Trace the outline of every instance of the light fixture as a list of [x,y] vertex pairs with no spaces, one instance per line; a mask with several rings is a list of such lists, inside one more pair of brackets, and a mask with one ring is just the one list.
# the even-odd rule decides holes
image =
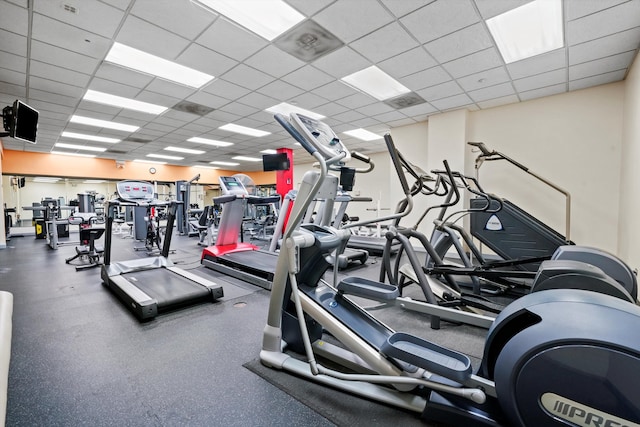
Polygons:
[[102,152],[106,151],[106,148],[90,146],[86,146],[73,144],[61,143],[55,143],[54,146],[60,148],[64,148],[82,150],[87,151]]
[[153,154],[147,154],[146,157],[157,158],[171,160],[184,160],[184,157],[167,155],[159,154],[155,154],[151,153]]
[[184,153],[189,154],[203,154],[207,151],[202,150],[198,150],[179,147],[169,146],[164,148],[164,150],[168,151]]
[[356,89],[366,93],[381,101],[395,97],[410,92],[409,89],[375,66],[371,66],[367,68],[351,74],[342,78],[342,82]]
[[270,41],[271,41],[306,18],[300,13],[282,0],[192,0],[194,3],[199,4],[219,14],[223,15],[242,26]]
[[219,127],[219,129],[242,134],[250,136],[260,137],[265,136],[270,134],[270,132],[255,129],[243,126],[230,123]]
[[298,113],[313,119],[319,120],[325,118],[325,116],[287,103],[283,102],[273,106],[266,109],[265,111],[272,113],[279,113],[284,115],[288,117],[292,113]]
[[201,144],[210,145],[220,147],[227,147],[233,145],[233,143],[215,140],[198,137],[193,137],[186,140],[189,142],[199,143]]
[[121,108],[133,110],[151,114],[161,114],[169,108],[158,105],[109,94],[93,90],[87,90],[83,98],[85,100]]
[[77,115],[73,115],[70,120],[71,123],[75,123],[98,127],[124,131],[131,132],[135,132],[140,128],[137,126],[130,125],[109,121],[96,119]]
[[277,150],[273,149],[267,149],[259,151],[264,154],[277,154]]
[[121,141],[120,139],[91,135],[82,134],[78,133],[64,131],[61,135],[62,137],[87,140],[99,142],[112,143],[117,143]]
[[224,166],[237,166],[240,164],[236,162],[214,161],[213,161],[209,163],[212,164]]
[[142,159],[134,159],[133,162],[141,163],[158,164],[167,164],[167,162],[163,161],[150,160]]
[[69,152],[65,152],[54,150],[53,150],[49,153],[53,154],[70,156],[85,157],[93,158],[97,156],[93,154],[75,153]]
[[55,183],[61,180],[61,178],[53,177],[34,177],[33,180],[33,182],[47,183]]
[[119,43],[115,42],[104,60],[141,72],[149,74],[177,83],[196,88],[200,88],[212,80],[214,76],[190,68],[145,52]]
[[246,156],[235,156],[231,158],[235,160],[254,162],[258,162],[263,160],[261,158],[257,158]]
[[194,165],[193,167],[205,169],[213,169],[211,170],[219,169],[219,167],[215,166],[210,166],[198,165]]
[[342,132],[348,135],[359,139],[365,141],[371,141],[375,140],[380,139],[383,137],[367,130],[360,128],[352,130]]
[[491,18],[486,21],[488,27],[504,60],[507,64],[560,48],[564,45],[563,35],[562,0],[536,0]]
[[96,184],[108,182],[105,180],[97,180],[89,179],[82,182],[85,184]]

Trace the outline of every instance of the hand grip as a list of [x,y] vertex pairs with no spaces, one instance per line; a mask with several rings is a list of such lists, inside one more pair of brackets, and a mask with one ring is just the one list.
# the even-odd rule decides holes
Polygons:
[[308,142],[289,122],[282,114],[278,113],[273,116],[279,124],[280,123],[287,132],[309,152],[312,155],[318,150]]

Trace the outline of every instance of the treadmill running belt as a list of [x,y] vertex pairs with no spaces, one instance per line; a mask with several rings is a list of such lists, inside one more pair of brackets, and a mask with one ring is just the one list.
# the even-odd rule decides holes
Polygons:
[[164,307],[178,305],[200,299],[211,298],[210,290],[190,280],[163,268],[128,273],[121,276],[127,280],[152,298],[156,299],[159,309]]

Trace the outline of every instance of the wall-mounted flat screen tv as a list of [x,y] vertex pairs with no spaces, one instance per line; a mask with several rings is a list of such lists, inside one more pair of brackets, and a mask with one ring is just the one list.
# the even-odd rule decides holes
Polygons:
[[263,170],[266,171],[290,170],[290,162],[288,158],[286,153],[278,153],[276,154],[267,154],[262,156],[263,160]]

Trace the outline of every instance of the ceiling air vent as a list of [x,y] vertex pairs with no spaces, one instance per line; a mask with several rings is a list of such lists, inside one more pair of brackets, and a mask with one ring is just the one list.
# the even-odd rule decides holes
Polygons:
[[170,108],[179,111],[189,113],[201,116],[204,116],[214,111],[214,108],[208,107],[204,105],[186,101],[182,101]]
[[412,106],[427,102],[424,99],[414,92],[410,92],[384,101],[384,103],[396,109],[401,109]]
[[311,20],[307,20],[298,26],[280,36],[274,43],[279,48],[305,62],[311,62],[343,46],[343,42],[330,32]]
[[112,149],[108,149],[107,151],[108,153],[121,154],[127,154],[127,151],[117,150]]
[[197,160],[197,162],[202,163],[208,164],[211,162],[208,160],[204,160],[201,159]]
[[78,8],[69,4],[63,4],[62,6],[65,11],[74,14],[78,14]]
[[151,139],[147,139],[134,137],[128,137],[124,139],[124,141],[138,143],[145,144],[153,141]]

